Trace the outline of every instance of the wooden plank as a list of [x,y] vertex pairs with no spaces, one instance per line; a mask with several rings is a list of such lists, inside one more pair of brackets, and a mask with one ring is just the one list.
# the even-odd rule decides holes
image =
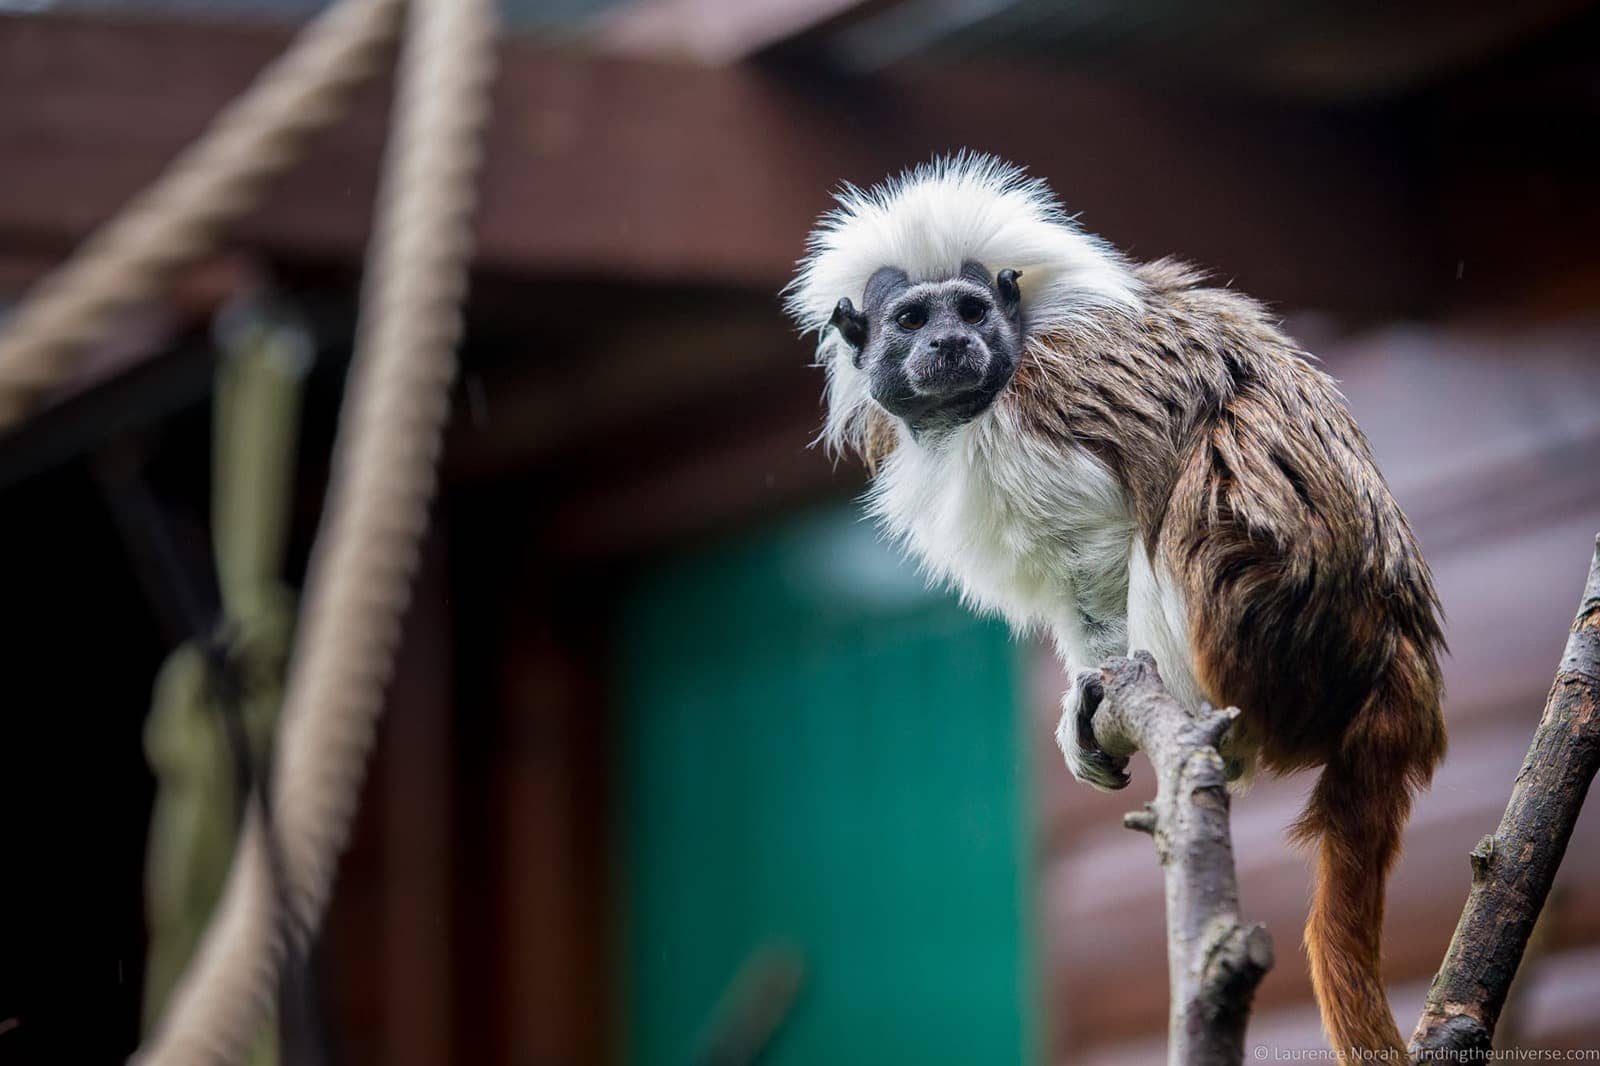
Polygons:
[[499,635],[505,650],[490,698],[492,753],[487,772],[488,848],[493,878],[468,920],[486,928],[494,939],[488,975],[476,975],[486,994],[470,1008],[470,1020],[485,1027],[464,1041],[487,1041],[485,1055],[457,1057],[459,1061],[518,1063],[603,1062],[616,1035],[611,981],[611,841],[605,824],[606,644],[592,616],[592,604],[554,596],[535,566],[516,581],[520,601],[504,609],[505,625]]
[[681,57],[714,64],[734,62],[779,49],[799,38],[816,37],[845,22],[853,21],[866,9],[886,6],[878,0],[747,0],[737,5],[722,0],[639,0],[601,14],[592,28],[593,39],[600,48],[620,54],[648,57]]
[[[1363,119],[1313,120],[1264,108],[1206,103],[1020,65],[918,63],[866,81],[741,68],[709,69],[592,56],[510,38],[504,47],[480,224],[480,263],[542,274],[733,284],[770,290],[786,280],[810,225],[841,178],[868,183],[938,151],[968,146],[1001,152],[1049,177],[1091,226],[1143,256],[1180,252],[1281,303],[1380,309],[1414,303],[1420,237],[1406,209],[1402,168],[1375,148]],[[0,98],[28,103],[0,111],[0,240],[64,250],[156,174],[289,38],[281,27],[39,15],[0,20]],[[365,245],[384,116],[382,86],[361,94],[351,119],[323,138],[240,236],[276,254],[354,259]]]
[[[613,446],[623,438],[637,438],[642,426],[676,415],[678,431],[691,440],[700,427],[680,415],[689,406],[702,412],[707,427],[749,416],[758,398],[791,389],[811,407],[811,421],[820,422],[821,372],[810,368],[811,351],[777,313],[772,299],[741,293],[654,293],[592,285],[599,295],[567,293],[565,307],[549,306],[549,313],[526,321],[507,345],[514,356],[469,374],[449,438],[447,468],[449,477],[480,479],[517,473],[561,453]],[[815,426],[805,426],[796,437],[801,443],[815,435]]]
[[437,524],[425,544],[412,609],[408,612],[372,765],[357,812],[350,848],[343,858],[325,934],[318,988],[336,1022],[328,1027],[329,1060],[351,1064],[382,1063],[398,1066],[449,1061],[454,1033],[453,958],[458,925],[452,919],[470,924],[476,902],[456,899],[454,700],[448,536]]

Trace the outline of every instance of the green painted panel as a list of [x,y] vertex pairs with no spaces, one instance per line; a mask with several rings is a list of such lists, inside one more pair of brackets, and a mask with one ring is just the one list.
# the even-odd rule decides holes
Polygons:
[[1031,1059],[1031,998],[1024,916],[1028,880],[1022,747],[1018,735],[1016,651],[999,623],[974,618],[949,597],[928,592],[919,576],[851,513],[841,509],[664,563],[640,579],[628,599],[622,638],[617,827],[622,849],[628,1061],[643,1066],[691,1064],[718,1004],[748,959],[774,945],[798,953],[804,968],[800,993],[762,1063],[772,1066],[1017,1063]]

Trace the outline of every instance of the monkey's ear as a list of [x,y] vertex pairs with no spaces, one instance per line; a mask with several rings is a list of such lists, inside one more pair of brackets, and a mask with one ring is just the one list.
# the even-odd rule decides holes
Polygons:
[[1002,308],[1007,315],[1014,318],[1020,306],[1021,293],[1018,281],[1022,275],[1022,271],[1008,268],[1000,270],[996,282],[996,288]]
[[854,356],[858,366],[861,351],[867,340],[868,324],[866,316],[855,309],[851,300],[847,296],[838,302],[828,324],[837,330],[844,339],[854,350]]

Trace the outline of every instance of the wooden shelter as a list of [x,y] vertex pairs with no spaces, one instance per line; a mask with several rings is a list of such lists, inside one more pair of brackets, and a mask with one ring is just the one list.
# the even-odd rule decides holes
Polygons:
[[[1042,0],[991,4],[977,22],[939,22],[944,5],[908,0],[674,1],[593,11],[509,36],[503,48],[461,382],[439,509],[377,759],[316,965],[324,1049],[339,1063],[673,1062],[750,980],[795,973],[791,1061],[888,1062],[910,1047],[921,1061],[1004,1061],[1155,1062],[1165,1017],[1160,881],[1145,840],[1119,828],[1139,794],[1094,795],[1068,779],[1050,742],[1062,682],[1051,658],[932,596],[849,516],[862,473],[813,449],[820,380],[776,297],[828,192],[964,145],[1001,153],[1047,177],[1088,226],[1141,258],[1178,253],[1274,304],[1344,386],[1430,556],[1448,611],[1451,755],[1419,809],[1391,895],[1388,941],[1395,1008],[1413,1018],[1467,891],[1466,850],[1495,823],[1542,702],[1600,522],[1600,241],[1598,12],[1583,5],[1126,5],[1097,19]],[[0,530],[14,669],[0,806],[11,822],[0,906],[0,1054],[112,1062],[137,1040],[143,937],[140,885],[151,785],[138,741],[156,664],[182,637],[112,505],[131,480],[170,524],[178,553],[204,570],[210,315],[234,292],[262,281],[309,316],[318,340],[296,517],[298,568],[315,527],[381,146],[387,87],[376,86],[177,297],[138,313],[38,418],[0,442]],[[0,17],[0,308],[141,188],[292,36],[287,20],[162,14],[131,5]],[[1600,818],[1585,817],[1503,1030],[1532,1047],[1600,1047]],[[1235,809],[1245,909],[1275,931],[1281,960],[1262,988],[1253,1034],[1286,1049],[1320,1041],[1296,942],[1307,870],[1281,839],[1307,781],[1264,782]]]

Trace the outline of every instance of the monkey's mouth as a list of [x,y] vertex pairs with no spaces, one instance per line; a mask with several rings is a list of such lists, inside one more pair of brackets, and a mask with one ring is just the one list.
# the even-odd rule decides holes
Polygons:
[[986,411],[1011,380],[1016,367],[1008,360],[991,358],[982,365],[972,359],[946,365],[930,365],[913,370],[908,367],[898,381],[874,382],[874,398],[890,413],[902,418],[915,432],[930,428],[960,426]]
[[907,369],[908,382],[917,395],[932,398],[951,397],[982,388],[989,378],[994,359],[981,360],[968,356],[946,358],[934,357]]

